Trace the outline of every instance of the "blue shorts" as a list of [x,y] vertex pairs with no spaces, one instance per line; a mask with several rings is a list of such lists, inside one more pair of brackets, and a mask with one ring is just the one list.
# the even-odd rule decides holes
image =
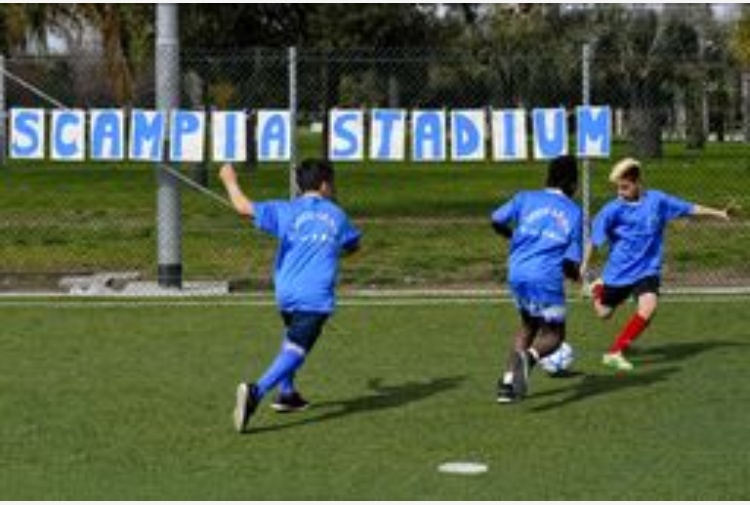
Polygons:
[[295,312],[280,312],[286,328],[285,333],[285,338],[289,341],[303,349],[308,353],[311,351],[322,331],[324,324],[330,315],[326,313],[304,312],[299,311]]
[[542,321],[548,323],[560,324],[565,322],[566,314],[566,306],[563,304],[545,303],[514,296],[514,301],[518,310],[523,314]]
[[536,283],[528,282],[509,282],[510,288],[517,308],[522,314],[541,320],[546,323],[564,323],[566,316],[566,309],[564,293],[561,285],[558,289],[551,289],[547,286],[541,286]]

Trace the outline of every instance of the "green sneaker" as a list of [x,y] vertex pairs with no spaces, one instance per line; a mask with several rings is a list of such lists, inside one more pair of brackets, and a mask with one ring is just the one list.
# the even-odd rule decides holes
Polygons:
[[604,365],[621,371],[631,371],[634,367],[631,362],[630,362],[623,357],[621,353],[608,353],[603,355],[602,362]]

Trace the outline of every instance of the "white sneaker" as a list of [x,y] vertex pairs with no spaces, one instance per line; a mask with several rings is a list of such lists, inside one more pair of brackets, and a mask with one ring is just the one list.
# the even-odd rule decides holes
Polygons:
[[258,401],[256,388],[254,384],[240,383],[237,388],[236,393],[236,400],[235,407],[233,414],[235,428],[237,432],[242,433],[246,431],[246,426],[249,419],[255,411],[258,405]]

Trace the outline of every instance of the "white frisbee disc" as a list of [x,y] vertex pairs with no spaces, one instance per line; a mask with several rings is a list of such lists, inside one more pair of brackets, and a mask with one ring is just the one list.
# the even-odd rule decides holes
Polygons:
[[459,474],[466,475],[473,475],[485,473],[488,469],[488,465],[483,463],[471,462],[447,462],[439,465],[438,470],[443,473]]

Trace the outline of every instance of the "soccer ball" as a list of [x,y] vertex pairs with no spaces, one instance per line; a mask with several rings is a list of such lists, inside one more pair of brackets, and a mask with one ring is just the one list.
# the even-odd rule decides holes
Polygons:
[[555,352],[543,358],[539,362],[540,366],[548,373],[551,375],[556,375],[561,374],[569,370],[574,360],[574,355],[573,348],[567,342],[563,342]]

